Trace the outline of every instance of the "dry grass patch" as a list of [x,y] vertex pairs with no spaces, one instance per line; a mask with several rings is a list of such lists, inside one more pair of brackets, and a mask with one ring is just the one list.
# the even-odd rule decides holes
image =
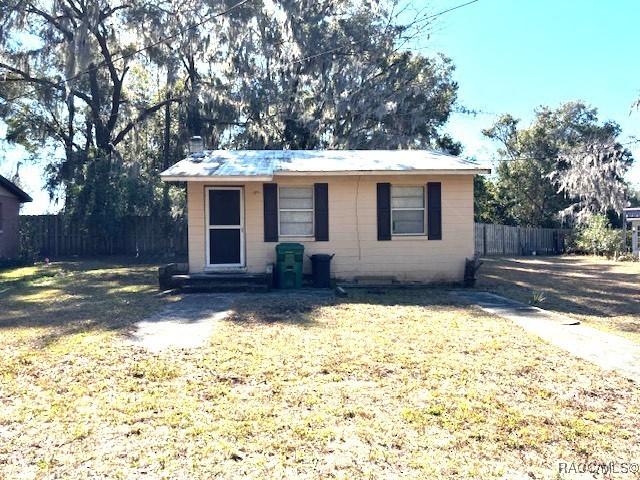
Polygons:
[[[630,382],[599,370],[529,336],[508,322],[455,304],[439,289],[378,295],[357,292],[344,299],[267,295],[239,296],[232,319],[220,322],[207,348],[150,353],[125,344],[115,331],[101,328],[107,316],[119,326],[131,317],[119,310],[93,310],[91,323],[76,315],[85,328],[57,334],[55,340],[32,347],[28,338],[40,338],[46,325],[5,325],[1,339],[0,478],[139,478],[392,478],[499,478],[519,474],[541,479],[556,476],[559,460],[628,461],[640,458],[640,391]],[[147,291],[127,293],[132,310],[156,307]],[[75,312],[74,302],[63,301],[55,313]],[[124,276],[118,276],[108,288],[120,291]],[[33,287],[21,287],[16,296],[29,295]],[[56,282],[47,288],[62,289]]]
[[561,256],[559,257],[531,257],[512,259],[487,258],[480,270],[480,280],[477,288],[489,290],[526,303],[531,301],[535,292],[544,294],[544,301],[537,306],[576,318],[594,327],[624,336],[640,343],[640,262],[615,262],[597,257],[575,256]]

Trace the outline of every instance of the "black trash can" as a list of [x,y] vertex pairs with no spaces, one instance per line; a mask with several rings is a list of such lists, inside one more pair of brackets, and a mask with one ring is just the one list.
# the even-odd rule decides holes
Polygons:
[[317,288],[330,288],[330,264],[334,255],[324,254],[315,254],[310,257],[312,262],[312,272],[313,286]]

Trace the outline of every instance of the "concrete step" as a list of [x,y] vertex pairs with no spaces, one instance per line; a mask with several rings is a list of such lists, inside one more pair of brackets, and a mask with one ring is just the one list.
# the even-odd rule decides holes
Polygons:
[[196,274],[177,274],[171,276],[171,281],[175,288],[179,288],[184,291],[195,292],[250,292],[269,291],[269,286],[267,274],[229,273],[198,273]]
[[179,281],[201,282],[216,281],[234,281],[257,282],[261,282],[266,281],[267,276],[266,274],[244,273],[197,273],[193,274],[178,274],[172,275],[172,279]]
[[239,282],[237,283],[209,283],[189,284],[181,286],[181,290],[185,292],[218,292],[222,293],[227,292],[269,292],[268,284],[243,283]]

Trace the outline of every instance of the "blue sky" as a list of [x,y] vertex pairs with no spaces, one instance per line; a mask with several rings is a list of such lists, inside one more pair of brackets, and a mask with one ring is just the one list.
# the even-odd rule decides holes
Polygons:
[[[422,41],[418,47],[426,54],[442,52],[452,58],[457,68],[454,76],[459,83],[459,100],[462,105],[485,112],[476,116],[453,114],[446,130],[465,145],[465,153],[487,163],[495,156],[496,145],[482,137],[481,130],[491,124],[498,113],[510,113],[528,123],[536,107],[542,105],[556,106],[568,100],[582,100],[598,108],[601,120],[612,119],[623,127],[623,140],[635,136],[640,137],[640,111],[631,111],[631,103],[640,96],[640,61],[637,56],[640,43],[640,2],[628,0],[480,0],[475,3],[438,17],[429,38]],[[26,207],[24,213],[39,213],[56,208],[48,204],[48,196],[42,189],[41,171],[36,165],[24,165],[21,172],[27,190],[36,200]],[[20,149],[0,151],[0,174],[11,174],[21,154]],[[416,8],[427,7],[434,13],[465,2],[461,0],[416,0],[411,3]],[[640,188],[640,143],[633,148],[637,163],[628,179]]]
[[[640,61],[637,56],[640,45],[640,2],[628,0],[481,0],[437,18],[431,38],[424,42],[424,52],[444,51],[456,64],[455,78],[459,83],[459,100],[462,105],[491,113],[472,117],[455,113],[447,129],[454,137],[463,142],[466,155],[474,155],[480,160],[489,160],[494,156],[496,144],[482,138],[481,130],[491,124],[497,114],[510,113],[526,123],[531,121],[534,109],[539,105],[557,106],[568,100],[582,100],[598,108],[601,120],[614,120],[623,127],[623,139],[635,136],[640,137],[640,111],[631,111],[631,105],[640,95]],[[413,2],[417,7],[428,5],[435,12],[466,2],[454,0],[421,1]],[[637,164],[628,178],[640,188],[640,144],[632,147]]]

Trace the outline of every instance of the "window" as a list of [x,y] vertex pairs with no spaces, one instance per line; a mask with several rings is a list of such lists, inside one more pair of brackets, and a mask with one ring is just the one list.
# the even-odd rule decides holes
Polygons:
[[425,235],[425,200],[424,187],[391,186],[391,212],[392,234],[397,235]]
[[313,201],[313,187],[279,187],[279,230],[281,236],[313,236],[313,222],[314,216]]

